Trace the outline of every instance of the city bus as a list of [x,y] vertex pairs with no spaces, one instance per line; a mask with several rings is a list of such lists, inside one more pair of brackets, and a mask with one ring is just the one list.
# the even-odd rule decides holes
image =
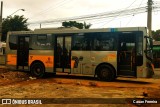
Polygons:
[[122,28],[112,28],[90,29],[85,29],[63,28],[50,28],[36,29],[33,31],[16,31],[8,32],[6,44],[6,64],[8,68],[16,70],[25,70],[30,71],[32,75],[39,78],[44,76],[48,72],[55,74],[59,72],[63,73],[87,75],[96,77],[101,80],[108,81],[112,81],[118,77],[122,76],[127,77],[151,77],[154,73],[154,68],[152,62],[153,55],[152,54],[152,39],[148,35],[146,27],[126,27]]

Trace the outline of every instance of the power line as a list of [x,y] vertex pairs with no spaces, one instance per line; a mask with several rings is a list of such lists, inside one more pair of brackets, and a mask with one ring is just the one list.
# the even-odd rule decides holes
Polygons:
[[126,9],[130,8],[137,0],[134,0]]
[[[135,15],[133,14],[131,18],[127,23],[126,26],[132,21]],[[140,4],[139,4],[138,8],[143,4],[141,3],[145,0],[141,0]]]
[[[55,6],[53,5],[47,8],[47,9],[41,11],[42,11],[31,17],[29,19],[34,19],[36,17],[40,16],[40,15],[46,14],[48,11],[52,9],[52,11],[62,6],[62,5],[64,5],[65,3],[68,2],[68,0],[63,0],[56,4]],[[70,0],[69,1],[70,1]]]
[[111,17],[119,16],[120,15],[118,14],[123,12],[124,15],[127,15],[134,14],[129,12],[134,12],[134,13],[136,12],[132,10],[136,10],[140,12],[146,10],[146,7],[142,7],[140,8],[133,9],[123,10],[112,12],[107,12],[95,14],[88,15],[82,16],[72,17],[68,18],[64,18],[52,20],[51,21],[47,20],[43,21],[32,22],[29,24],[40,23],[38,22],[45,23],[49,23],[60,22],[70,20],[79,20],[80,21],[85,20],[89,20],[102,18]]
[[[106,23],[101,26],[99,27],[101,27],[113,21],[114,20],[123,13],[123,11],[121,12],[115,17]],[[126,9],[130,8],[136,1],[137,0],[134,0],[129,6],[124,9]]]
[[134,14],[128,22],[127,22],[126,26],[128,26],[128,25],[133,19],[135,15]]
[[[60,23],[58,22],[68,21],[75,20],[80,21],[95,20],[103,19],[108,18],[121,16],[137,14],[141,13],[145,13],[146,12],[146,8],[148,7],[145,6],[143,7],[134,8],[130,9],[126,9],[117,11],[106,12],[94,14],[80,16],[65,18],[56,19],[40,21],[32,22],[28,23],[31,24],[48,23],[58,23],[56,22]],[[160,9],[160,4],[157,3],[156,6],[155,4],[153,9],[159,11]]]
[[138,7],[139,7],[143,4],[141,3],[145,0],[141,0],[141,2]]

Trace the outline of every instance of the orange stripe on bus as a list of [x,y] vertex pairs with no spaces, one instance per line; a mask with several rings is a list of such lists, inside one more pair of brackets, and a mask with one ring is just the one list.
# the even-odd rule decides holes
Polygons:
[[71,68],[74,68],[75,60],[71,60]]
[[17,55],[13,54],[8,54],[7,57],[7,63],[6,61],[7,65],[16,65],[17,63]]
[[30,66],[32,62],[36,60],[38,60],[42,62],[44,62],[42,63],[46,66],[44,67],[54,67],[54,56],[50,56],[36,55],[29,55],[29,64]]
[[[42,61],[44,63],[45,67],[53,67],[54,63],[54,57],[52,56],[48,56],[34,55],[29,55],[29,64],[30,66],[32,62],[36,60]],[[16,65],[17,63],[17,55],[13,54],[8,54],[7,57],[7,65]]]

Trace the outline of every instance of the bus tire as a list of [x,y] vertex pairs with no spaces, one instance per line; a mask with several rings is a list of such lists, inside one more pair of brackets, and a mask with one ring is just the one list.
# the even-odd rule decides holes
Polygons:
[[98,67],[97,71],[97,75],[100,80],[107,81],[112,81],[116,78],[115,77],[114,71],[112,67],[108,65],[102,65]]
[[39,62],[36,62],[32,64],[31,67],[31,74],[36,77],[39,78],[45,77],[44,76],[45,72],[45,68],[43,64]]

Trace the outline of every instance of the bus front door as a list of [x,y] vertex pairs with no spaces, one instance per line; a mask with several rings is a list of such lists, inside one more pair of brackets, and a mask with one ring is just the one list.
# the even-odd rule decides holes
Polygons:
[[71,56],[71,37],[69,36],[65,36],[59,35],[61,36],[57,36],[56,39],[55,52],[54,50],[55,54],[54,52],[55,56],[54,60],[55,62],[55,71],[57,72],[59,71],[62,72],[60,71],[70,73],[71,63],[71,58],[70,60]]
[[24,69],[25,66],[28,66],[28,62],[29,52],[29,37],[27,36],[18,36],[17,47],[17,69],[21,69],[19,68],[21,65],[22,69]]
[[118,70],[117,74],[120,76],[131,76],[136,77],[136,67],[135,60],[136,50],[135,52],[136,48],[136,44],[135,39],[136,41],[135,35],[128,33],[130,34],[125,34],[118,36],[120,37],[119,40],[119,44],[118,59]]

